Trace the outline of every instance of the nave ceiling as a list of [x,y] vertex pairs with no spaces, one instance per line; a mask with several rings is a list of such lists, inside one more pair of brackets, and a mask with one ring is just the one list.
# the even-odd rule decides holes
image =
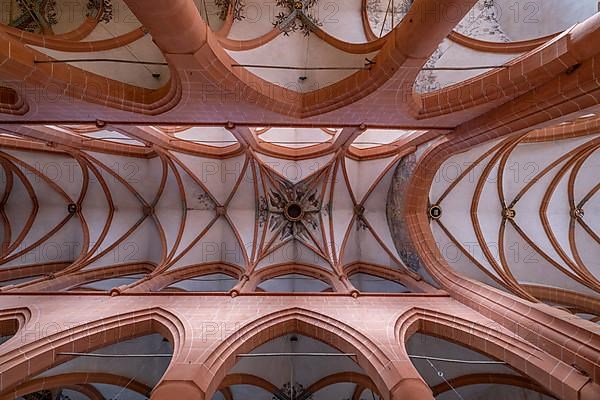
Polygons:
[[[356,131],[351,146],[335,148],[342,129],[318,129],[266,128],[250,131],[258,140],[268,140],[269,131],[274,130],[280,142],[265,142],[271,149],[294,150],[308,139],[323,137],[328,140],[302,149],[327,145],[330,150],[312,158],[300,159],[278,157],[226,143],[236,136],[222,128],[183,128],[170,133],[189,138],[195,135],[206,140],[201,146],[222,150],[233,146],[233,154],[218,157],[192,152],[193,141],[180,150],[145,146],[141,138],[122,130],[113,132],[75,127],[54,127],[29,128],[29,137],[4,134],[3,141],[23,145],[40,143],[33,135],[52,131],[64,138],[86,141],[91,148],[78,150],[60,144],[53,151],[7,148],[2,149],[3,183],[2,217],[4,221],[2,267],[5,290],[130,290],[134,291],[179,290],[200,285],[202,291],[358,291],[353,285],[400,291],[422,291],[429,287],[416,272],[405,265],[393,243],[386,216],[386,205],[391,181],[402,155],[389,153],[403,142],[422,139],[423,132],[405,131]],[[381,133],[383,140],[377,144],[368,137]],[[168,138],[163,129],[143,128]],[[362,151],[370,152],[363,158],[355,156]],[[193,282],[204,275],[205,282]]]

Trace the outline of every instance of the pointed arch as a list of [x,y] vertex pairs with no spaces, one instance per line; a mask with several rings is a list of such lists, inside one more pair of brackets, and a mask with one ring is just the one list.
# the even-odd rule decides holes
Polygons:
[[397,341],[404,345],[412,335],[418,332],[443,339],[468,348],[496,360],[503,361],[509,366],[524,375],[529,377],[546,391],[559,398],[576,398],[593,400],[600,392],[600,388],[588,377],[579,373],[573,373],[573,367],[555,358],[494,322],[480,317],[468,319],[428,310],[415,308],[403,314],[396,322],[395,333]]
[[362,368],[385,399],[389,399],[391,391],[402,381],[406,379],[416,379],[411,371],[399,370],[385,352],[368,337],[355,329],[339,321],[302,308],[293,308],[269,314],[257,319],[242,327],[233,335],[219,343],[210,354],[204,364],[203,374],[208,372],[213,376],[205,391],[207,399],[218,390],[218,384],[224,379],[228,372],[234,365],[238,354],[245,353],[273,339],[289,333],[297,333],[323,342],[343,352],[356,354],[356,362]]
[[182,344],[186,329],[180,319],[173,314],[159,307],[155,307],[112,316],[55,333],[40,338],[19,348],[10,351],[3,355],[3,361],[0,367],[0,374],[3,378],[0,382],[0,393],[5,393],[14,389],[28,379],[65,362],[72,360],[74,356],[58,355],[62,352],[91,352],[104,347],[134,338],[153,333],[159,333],[171,342],[174,350],[171,364],[182,349]]
[[27,324],[31,317],[31,313],[29,309],[25,308],[21,308],[17,309],[12,309],[0,311],[0,338],[9,338],[0,343],[0,345],[3,345],[15,337],[19,331]]

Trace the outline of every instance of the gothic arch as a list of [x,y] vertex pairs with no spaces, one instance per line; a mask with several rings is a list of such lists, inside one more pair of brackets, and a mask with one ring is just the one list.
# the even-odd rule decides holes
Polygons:
[[67,373],[48,377],[37,378],[24,383],[15,388],[15,390],[0,396],[1,400],[8,400],[12,399],[42,390],[49,390],[61,388],[92,384],[104,384],[125,387],[144,396],[148,396],[152,388],[140,382],[122,376],[103,373]]
[[0,384],[0,393],[6,393],[31,378],[53,367],[73,359],[73,356],[58,356],[62,352],[90,352],[120,342],[153,333],[159,333],[173,344],[173,360],[181,350],[185,328],[181,321],[173,314],[160,308],[150,308],[145,310],[141,310],[105,318],[58,332],[31,342],[17,349],[12,350],[0,356],[0,372],[3,378]]
[[12,309],[0,311],[0,338],[10,336],[10,338],[4,342],[0,344],[1,345],[11,341],[22,328],[27,324],[31,317],[31,313],[29,309],[25,308],[20,309]]
[[269,280],[280,277],[285,275],[294,274],[300,275],[320,281],[328,285],[335,290],[340,290],[339,284],[336,288],[336,280],[334,275],[332,272],[307,264],[299,264],[285,264],[269,266],[258,271],[253,279],[250,279],[245,289],[249,291],[255,291],[259,285]]
[[423,309],[414,309],[399,317],[395,327],[395,332],[398,342],[405,345],[410,337],[417,332],[436,337],[455,343],[499,361],[503,361],[510,367],[522,374],[529,377],[542,388],[558,398],[589,400],[595,399],[600,393],[600,388],[584,374],[573,374],[571,366],[545,353],[539,348],[504,329],[500,324],[484,325],[478,322]]
[[204,366],[204,372],[209,372],[212,378],[205,391],[208,399],[216,391],[229,370],[234,366],[236,355],[247,352],[268,341],[289,333],[297,333],[323,342],[343,352],[356,354],[356,362],[373,382],[378,392],[382,394],[382,398],[389,399],[394,389],[404,380],[411,380],[417,378],[409,371],[399,370],[393,366],[393,361],[369,338],[346,324],[310,311],[299,308],[294,308],[267,315],[254,321],[239,329],[236,334],[219,343],[206,360]]
[[[544,348],[552,356],[568,365],[575,364],[598,383],[598,338],[590,332],[588,321],[566,320],[548,312],[547,307],[517,298],[491,286],[481,284],[452,269],[437,246],[429,221],[427,201],[435,175],[442,163],[453,155],[466,150],[471,147],[491,140],[509,136],[510,132],[521,134],[527,130],[526,122],[516,116],[510,123],[500,126],[494,123],[485,128],[472,132],[466,125],[459,127],[453,137],[438,141],[424,152],[417,164],[407,192],[408,201],[401,213],[403,221],[415,252],[419,254],[420,264],[434,280],[456,300],[476,310],[524,340]],[[562,116],[577,111],[563,104],[548,107],[548,114],[538,126],[550,124],[560,107]],[[561,339],[565,333],[569,331],[568,340]]]
[[473,374],[469,375],[465,375],[449,380],[445,383],[434,386],[432,389],[435,395],[438,395],[446,392],[450,390],[473,385],[483,384],[506,385],[526,389],[549,396],[550,394],[539,385],[526,378],[513,375],[497,374]]

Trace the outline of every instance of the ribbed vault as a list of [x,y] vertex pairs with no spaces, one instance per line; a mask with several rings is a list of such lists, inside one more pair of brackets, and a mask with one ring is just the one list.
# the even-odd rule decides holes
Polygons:
[[[276,4],[220,0],[9,0],[0,16],[0,292],[0,399],[68,397],[73,400],[203,398],[215,400],[440,399],[554,398],[596,400],[600,389],[600,262],[599,108],[600,24],[597,0],[444,0],[300,0],[278,0]],[[332,353],[336,363],[320,362],[319,355],[290,356],[287,352]],[[276,352],[277,360],[262,358],[261,352]]]
[[[220,128],[179,128],[171,130],[149,127],[111,131],[78,126],[24,128],[22,138],[11,136],[22,144],[51,132],[65,143],[81,141],[90,149],[77,149],[61,144],[55,151],[6,148],[1,151],[3,243],[1,276],[5,290],[44,291],[88,290],[113,291],[260,291],[317,291],[358,292],[352,281],[370,291],[428,291],[417,274],[405,266],[393,244],[385,213],[388,191],[401,154],[387,154],[399,141],[419,140],[418,132],[399,131],[386,140],[368,145],[373,156],[357,158],[350,146],[343,146],[336,140],[364,141],[362,131],[308,129],[307,135],[332,135],[322,155],[304,159],[284,158],[287,147],[274,143],[283,154],[278,156],[261,153],[261,147],[242,149],[236,138],[240,135]],[[146,132],[179,145],[164,148],[148,145],[141,132]],[[305,143],[304,137],[289,129],[288,143]],[[217,158],[209,150],[230,151]],[[223,147],[220,140],[228,135],[233,138]],[[189,135],[203,138],[201,143]],[[266,134],[256,132],[257,139]]]
[[[448,128],[484,113],[483,99],[505,103],[531,88],[543,85],[591,55],[582,50],[591,32],[581,24],[598,10],[594,0],[579,1],[566,8],[554,1],[535,1],[516,7],[506,0],[454,0],[442,3],[431,0],[389,1],[346,0],[338,4],[309,0],[296,10],[291,1],[274,5],[185,0],[176,4],[163,0],[142,1],[128,0],[31,1],[30,11],[20,6],[21,0],[11,0],[0,27],[5,69],[1,72],[5,95],[0,110],[11,121],[21,121],[18,116],[27,115],[27,120],[63,122],[71,120],[64,111],[74,104],[80,109],[79,122],[100,120],[123,121],[129,111],[146,124],[153,123],[147,116],[161,115],[171,124],[203,122],[250,120],[254,125],[305,122],[325,126],[366,123],[423,128]],[[381,108],[376,115],[367,111],[376,102]],[[461,99],[452,94],[460,89],[470,94]],[[167,10],[168,23],[160,16]],[[182,36],[179,26],[189,27]]]
[[431,209],[438,213],[431,216],[431,226],[441,252],[452,267],[465,275],[531,300],[537,299],[553,305],[562,306],[574,313],[596,322],[599,310],[593,305],[580,309],[573,299],[579,296],[597,297],[598,291],[600,244],[597,225],[598,187],[596,172],[598,161],[597,117],[592,114],[550,129],[535,131],[528,134],[489,142],[449,158],[438,171],[430,193]]

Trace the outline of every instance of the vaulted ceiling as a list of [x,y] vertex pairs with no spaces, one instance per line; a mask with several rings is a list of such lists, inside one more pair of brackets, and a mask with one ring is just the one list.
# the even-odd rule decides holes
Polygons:
[[[5,290],[83,290],[318,291],[349,291],[369,287],[397,291],[433,290],[419,279],[429,279],[393,241],[388,224],[387,196],[400,160],[410,153],[421,154],[453,127],[567,73],[586,53],[581,48],[587,29],[581,22],[597,11],[597,3],[588,0],[559,13],[545,5],[515,8],[505,1],[467,1],[435,6],[426,0],[390,2],[349,0],[337,8],[315,2],[302,3],[302,8],[283,2],[273,7],[255,4],[223,9],[221,3],[188,1],[171,10],[169,24],[161,23],[158,13],[136,1],[114,1],[41,4],[30,13],[15,3],[2,29],[2,40],[27,54],[32,85],[37,87],[37,97],[25,86],[7,86],[6,99],[15,100],[0,127],[2,132],[3,224],[2,279]],[[568,277],[568,288],[595,288],[594,267],[584,267],[590,244],[583,250],[542,251],[544,258]],[[488,175],[494,171],[490,159],[506,167],[528,139],[513,145],[513,137],[455,157],[474,158]],[[486,281],[527,297],[502,256],[484,251],[478,266]],[[449,239],[463,244],[476,237],[457,238],[445,212],[437,225]],[[10,52],[11,68],[0,68],[0,72],[19,80],[20,51]],[[442,190],[440,182],[431,189],[448,202],[464,180],[459,179]],[[475,212],[474,234],[481,243],[488,239],[489,222],[481,223]],[[500,220],[502,235],[510,235],[523,213],[517,212],[517,218]],[[580,218],[571,224],[595,240],[594,228]],[[400,67],[378,79],[392,57]],[[550,227],[549,242],[570,241],[579,234],[557,238]],[[140,124],[149,115],[159,116],[160,123]],[[43,89],[39,84],[49,70],[52,82]],[[176,23],[190,28],[174,36]],[[490,203],[477,197],[474,207]],[[112,95],[103,98],[106,82]],[[69,75],[68,89],[59,81]],[[397,54],[396,44],[403,43],[402,55]],[[361,93],[354,97],[351,81]],[[301,126],[287,126],[286,122],[302,122]],[[207,117],[213,124],[197,125]],[[479,161],[480,150],[490,157]],[[520,19],[537,21],[529,26]],[[475,185],[484,194],[485,184]]]
[[[517,3],[511,0],[359,0],[259,3],[204,0],[10,0],[0,18],[0,291],[15,294],[107,292],[111,294],[217,292],[234,296],[257,292],[292,293],[336,292],[351,295],[412,292],[443,295],[409,242],[403,221],[412,169],[430,149],[450,141],[454,154],[443,162],[431,187],[427,185],[429,226],[451,271],[532,302],[543,302],[595,323],[600,323],[600,242],[598,164],[599,135],[598,80],[600,25],[597,0],[540,0]],[[24,383],[20,396],[46,388],[74,399],[145,398],[166,369],[174,345],[157,333],[102,348],[95,353],[130,353],[130,358],[70,358]],[[429,356],[411,360],[438,399],[551,398],[539,385],[490,358],[435,337],[417,334],[406,344],[409,354]],[[293,357],[274,361],[259,357],[239,360],[220,385],[214,399],[280,398],[291,374],[316,399],[379,398],[372,382],[351,358],[338,358],[338,363],[321,363]],[[339,352],[335,348],[304,335],[286,335],[267,342],[251,352]],[[13,322],[0,325],[0,344],[17,333]],[[470,358],[473,363],[432,362],[432,358]]]
[[[430,196],[430,204],[442,213],[431,219],[431,226],[441,251],[450,265],[463,274],[528,299],[539,300],[564,307],[574,313],[597,322],[600,318],[587,307],[577,305],[586,295],[597,296],[599,291],[600,267],[598,260],[600,253],[600,240],[597,214],[599,205],[597,168],[599,163],[597,116],[591,113],[571,122],[565,122],[551,129],[533,131],[528,134],[489,142],[449,158],[438,171]],[[565,291],[569,296],[556,296],[559,291]]]
[[[348,277],[352,277],[356,285],[395,291],[421,291],[427,288],[416,273],[406,267],[393,243],[385,212],[391,180],[403,153],[388,154],[400,141],[419,140],[421,133],[413,131],[389,131],[380,143],[369,141],[368,135],[378,136],[379,132],[353,131],[354,143],[340,148],[336,138],[348,135],[340,129],[262,129],[246,132],[262,142],[282,150],[280,157],[241,147],[232,133],[222,128],[182,128],[171,131],[148,127],[137,127],[168,139],[177,138],[189,147],[174,148],[148,147],[140,137],[123,130],[114,132],[83,127],[47,126],[41,131],[29,127],[26,136],[3,136],[6,143],[44,145],[34,136],[52,132],[64,140],[85,141],[91,149],[77,149],[61,145],[52,151],[5,148],[1,151],[3,243],[0,273],[6,290],[148,290],[253,291],[358,291]],[[329,148],[321,155],[305,159],[284,158],[286,149],[309,149],[325,145]],[[233,151],[220,157],[190,150],[195,146]],[[371,151],[373,155],[357,158],[351,151]],[[193,280],[203,276],[203,283]]]
[[[138,123],[152,124],[150,116],[160,115],[163,122],[177,124],[242,122],[264,125],[301,123],[327,125],[365,124],[447,128],[469,120],[487,110],[482,101],[492,99],[502,103],[525,92],[521,81],[545,65],[561,61],[562,68],[546,70],[534,80],[533,88],[551,80],[580,60],[575,26],[597,12],[596,0],[581,0],[565,8],[559,0],[527,3],[516,7],[508,0],[457,0],[441,3],[429,0],[387,2],[380,0],[347,0],[331,3],[306,0],[298,10],[290,0],[271,5],[192,0],[176,3],[158,0],[149,8],[144,0],[91,0],[34,2],[29,12],[16,0],[8,2],[0,29],[4,67],[1,71],[5,121],[128,121],[134,116]],[[543,48],[557,50],[552,58],[537,59]],[[459,88],[472,92],[468,99],[457,99],[455,94]],[[497,82],[481,94],[481,82]],[[75,106],[79,111],[76,119],[65,110]],[[376,114],[369,109],[375,101],[379,106]]]

